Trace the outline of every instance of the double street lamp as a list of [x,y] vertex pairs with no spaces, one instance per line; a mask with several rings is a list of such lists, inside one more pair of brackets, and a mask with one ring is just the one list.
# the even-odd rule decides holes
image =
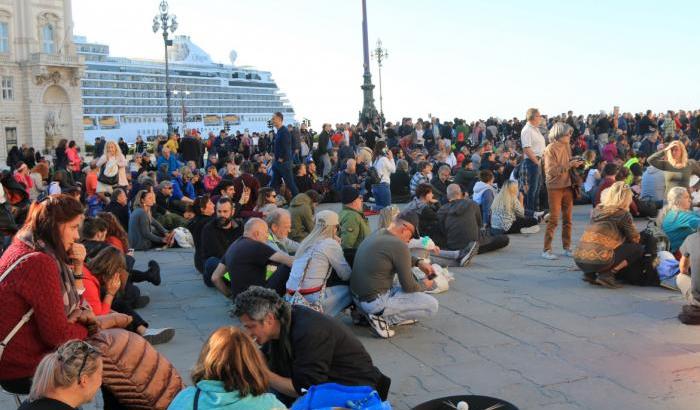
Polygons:
[[382,48],[382,43],[381,39],[377,39],[376,48],[372,52],[371,57],[377,61],[378,67],[379,82],[380,116],[380,120],[381,126],[380,133],[383,133],[384,119],[383,106],[382,83],[382,78],[381,74],[382,64],[384,60],[388,58],[388,51],[384,48]]
[[171,15],[167,12],[169,8],[166,0],[162,0],[159,7],[160,13],[153,18],[153,32],[156,33],[161,29],[164,42],[165,56],[165,87],[166,97],[167,115],[168,137],[173,133],[173,118],[171,108],[171,98],[169,73],[168,50],[168,46],[172,46],[172,40],[169,39],[169,32],[173,34],[176,30],[178,25],[175,15]]

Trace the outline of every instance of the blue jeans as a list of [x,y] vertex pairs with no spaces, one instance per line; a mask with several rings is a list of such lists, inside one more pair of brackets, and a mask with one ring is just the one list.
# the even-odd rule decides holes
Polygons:
[[[337,316],[352,303],[352,297],[348,286],[344,285],[338,285],[336,286],[328,287],[325,289],[325,293],[322,305],[323,307],[324,314],[333,317]],[[317,292],[303,296],[309,301],[307,302],[314,303],[319,300],[321,293]]]
[[391,194],[390,187],[388,183],[380,183],[372,186],[372,194],[375,199],[375,202],[377,210],[380,210],[390,205],[391,205]]
[[294,179],[292,169],[292,161],[281,162],[274,160],[272,168],[273,174],[271,182],[271,186],[277,191],[279,192],[279,188],[283,179],[287,187],[291,192],[292,196],[296,196],[299,192]]
[[378,296],[375,300],[368,302],[362,302],[355,299],[355,304],[365,313],[380,315],[386,320],[389,325],[394,325],[409,320],[417,320],[429,318],[435,315],[438,310],[438,301],[432,296],[423,292],[405,293],[400,286],[395,286],[388,291]]
[[203,276],[203,280],[206,286],[211,287],[215,287],[211,279],[213,274],[221,260],[220,258],[212,257],[208,257],[205,262]]
[[532,216],[538,209],[539,197],[541,182],[541,171],[539,165],[528,158],[526,158],[523,165],[527,167],[527,190],[525,194],[524,200],[525,216]]

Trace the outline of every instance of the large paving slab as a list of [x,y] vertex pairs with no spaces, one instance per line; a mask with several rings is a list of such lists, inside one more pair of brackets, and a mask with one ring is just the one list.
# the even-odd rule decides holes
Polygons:
[[[441,307],[436,318],[408,327],[399,327],[394,338],[387,340],[374,339],[366,328],[353,328],[380,368],[393,379],[390,400],[396,409],[406,409],[432,398],[463,393],[498,396],[523,409],[698,409],[700,400],[700,329],[681,325],[675,317],[683,303],[679,294],[660,288],[626,287],[615,291],[584,284],[571,258],[549,261],[540,258],[543,236],[541,232],[534,235],[513,235],[508,248],[476,257],[468,268],[452,269],[455,279],[449,292],[437,296]],[[143,267],[150,258],[162,264],[163,280],[162,286],[140,285],[153,301],[140,312],[154,327],[171,326],[178,330],[173,342],[157,347],[187,376],[203,342],[215,328],[235,322],[229,316],[230,302],[214,290],[205,287],[192,265],[192,253],[186,250],[164,250],[137,254],[137,267]],[[575,208],[574,239],[580,238],[590,210],[586,205]],[[0,408],[12,408],[9,396],[2,394],[0,398]],[[561,244],[556,239],[554,252],[561,253]],[[338,210],[337,204],[323,207]]]

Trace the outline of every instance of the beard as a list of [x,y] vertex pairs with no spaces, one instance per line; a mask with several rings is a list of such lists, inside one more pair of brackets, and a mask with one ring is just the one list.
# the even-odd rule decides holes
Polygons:
[[226,227],[231,223],[233,218],[231,217],[226,218],[218,217],[217,218],[216,222],[218,227],[222,228]]

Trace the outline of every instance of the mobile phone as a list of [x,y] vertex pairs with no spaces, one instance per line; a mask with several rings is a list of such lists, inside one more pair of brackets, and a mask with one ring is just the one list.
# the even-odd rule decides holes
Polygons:
[[135,249],[133,248],[128,248],[127,251],[127,253],[132,254],[130,253],[134,253]]

